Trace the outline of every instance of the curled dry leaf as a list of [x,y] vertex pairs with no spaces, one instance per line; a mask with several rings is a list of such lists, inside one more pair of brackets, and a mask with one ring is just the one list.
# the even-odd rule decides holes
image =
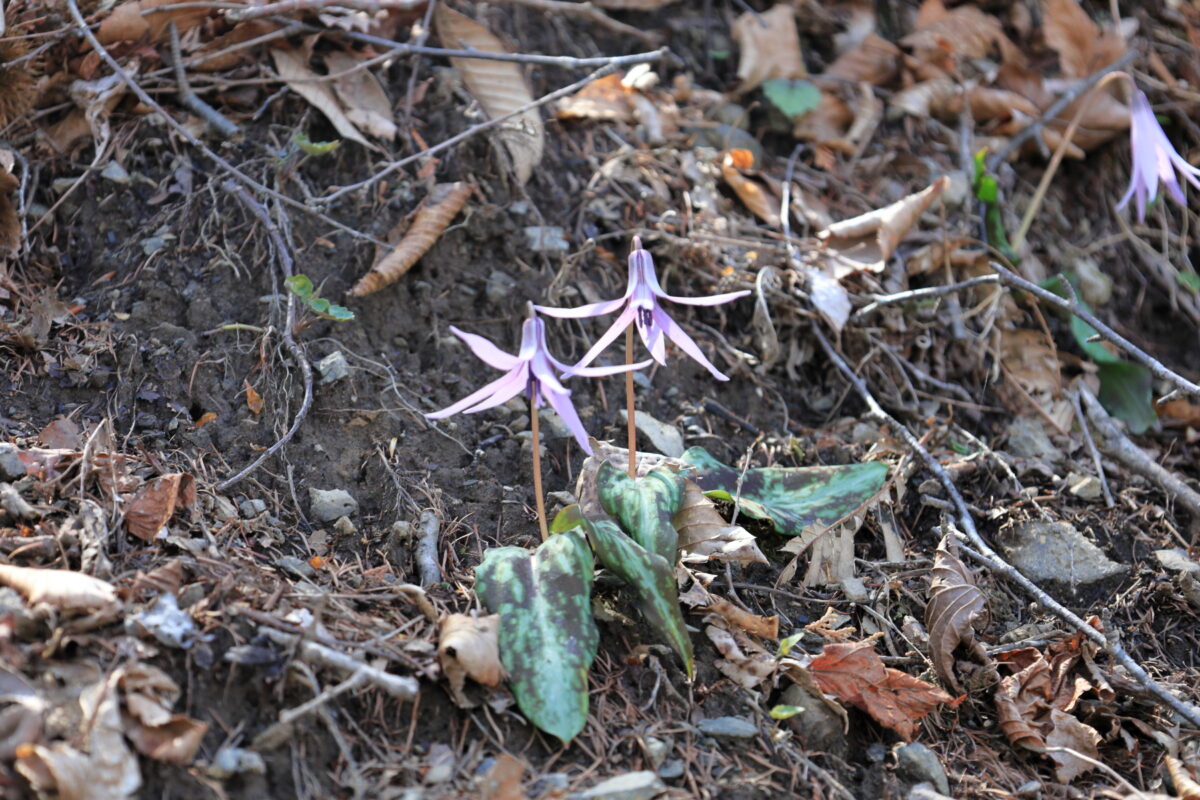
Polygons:
[[356,126],[349,118],[326,81],[309,67],[305,56],[300,52],[272,48],[271,53],[276,71],[289,88],[326,116],[341,136],[364,146],[370,146]]
[[[532,102],[533,98],[520,67],[514,63],[451,58],[451,63],[460,74],[468,90],[491,120],[504,116]],[[513,171],[521,184],[528,181],[535,167],[540,163],[544,148],[544,127],[538,110],[531,109],[501,124],[497,136],[512,160]],[[440,2],[434,10],[435,29],[444,47],[456,49],[473,49],[494,53],[508,53],[502,42],[485,27]]]
[[728,152],[723,155],[721,169],[723,177],[749,210],[765,223],[774,228],[781,227],[780,202],[766,191],[763,186],[756,181],[743,175],[736,165],[733,155]]
[[208,729],[208,725],[184,715],[171,713],[171,709],[181,696],[180,688],[172,678],[156,667],[143,663],[136,663],[119,671],[118,684],[124,693],[125,717],[125,733],[141,753],[153,759],[170,763],[185,764],[192,762]]
[[167,40],[171,22],[175,24],[181,35],[200,24],[210,11],[209,7],[188,7],[156,10],[159,6],[170,5],[179,6],[174,0],[127,0],[115,7],[109,15],[102,21],[96,34],[99,41],[106,45],[117,42],[147,39],[155,44]]
[[692,481],[686,481],[683,504],[672,521],[679,535],[678,545],[685,561],[691,563],[715,560],[743,564],[755,563],[768,564],[767,560],[760,550],[754,537],[741,526],[728,524],[717,510],[714,502]]
[[635,108],[630,98],[631,89],[624,84],[621,75],[611,74],[590,83],[574,94],[560,101],[556,107],[555,116],[560,119],[582,119],[632,122],[636,121]]
[[717,614],[728,622],[753,635],[768,639],[779,639],[779,616],[766,617],[754,614],[739,607],[722,597],[712,595],[707,610]]
[[1063,74],[1068,77],[1083,78],[1119,59],[1124,53],[1126,48],[1122,37],[1112,29],[1101,30],[1076,0],[1045,0],[1042,32],[1047,45],[1058,53]]
[[732,37],[739,44],[740,56],[737,75],[741,82],[736,94],[745,94],[768,80],[779,78],[802,78],[808,75],[803,61],[793,8],[790,3],[779,3],[766,12],[747,11],[736,19],[732,28]]
[[342,75],[333,81],[333,87],[345,110],[347,118],[358,127],[374,137],[391,141],[398,133],[392,109],[392,105],[378,79],[373,73],[362,67],[360,60],[345,52],[335,51],[326,54],[325,60],[329,73]]
[[974,626],[976,621],[985,615],[986,600],[970,572],[957,556],[948,549],[948,540],[944,537],[936,550],[925,621],[929,634],[930,655],[937,672],[955,691],[962,691],[954,672],[953,652],[960,644],[974,641]]
[[727,677],[743,688],[753,689],[776,674],[777,662],[773,655],[744,637],[739,637],[724,627],[717,625],[707,625],[705,633],[723,658],[714,661],[714,666]]
[[63,611],[94,611],[112,608],[118,603],[115,590],[110,583],[79,572],[67,570],[30,568],[7,565],[0,565],[0,583],[19,591],[31,605],[44,603]]
[[1022,62],[1023,58],[1020,52],[1004,33],[1000,21],[972,5],[965,5],[947,11],[939,0],[923,4],[918,21],[918,28],[900,40],[901,45],[911,50],[917,59],[948,73],[954,73],[960,61],[986,58],[995,51],[999,52],[1002,61]]
[[10,255],[19,253],[21,242],[21,225],[11,195],[19,188],[20,182],[12,173],[16,163],[15,152],[6,148],[0,148],[0,250]]
[[451,221],[464,206],[473,189],[470,183],[460,182],[437,184],[417,209],[412,224],[394,249],[379,259],[370,270],[348,292],[348,296],[359,297],[376,292],[397,281],[431,248]]
[[834,277],[840,278],[857,271],[881,272],[911,227],[916,224],[921,215],[950,183],[949,177],[943,176],[924,189],[887,206],[850,219],[835,223],[817,234],[825,246],[827,260],[833,269]]
[[482,800],[527,800],[521,785],[521,781],[527,766],[515,757],[507,753],[502,753],[492,766],[480,780],[479,789]]
[[486,686],[495,687],[503,680],[504,674],[499,655],[498,635],[499,615],[477,616],[451,613],[440,622],[438,654],[442,669],[448,680],[455,698],[461,698],[466,677]]
[[171,473],[159,477],[142,487],[131,502],[126,512],[125,523],[130,533],[147,542],[156,538],[170,520],[178,507],[189,507],[195,503],[196,493],[194,478],[189,473]]

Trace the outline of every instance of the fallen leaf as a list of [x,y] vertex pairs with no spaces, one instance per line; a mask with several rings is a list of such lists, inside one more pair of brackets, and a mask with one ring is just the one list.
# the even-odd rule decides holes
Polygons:
[[762,638],[775,640],[779,638],[779,616],[766,617],[754,614],[739,607],[722,597],[710,595],[710,602],[706,610],[719,615],[731,624],[751,634]]
[[986,600],[970,572],[957,556],[948,548],[948,537],[944,537],[936,550],[925,620],[929,635],[930,657],[940,677],[956,691],[962,691],[953,669],[953,652],[961,643],[971,643],[974,639],[974,626],[977,620],[986,615]]
[[330,122],[342,137],[369,147],[368,143],[355,125],[347,116],[341,105],[326,81],[309,67],[306,59],[299,52],[276,49],[271,49],[271,54],[277,73],[289,88],[326,116]]
[[181,35],[200,24],[208,15],[211,9],[207,7],[190,7],[156,10],[161,5],[179,5],[173,0],[127,0],[115,7],[101,23],[96,33],[97,39],[105,45],[123,41],[140,40],[144,38],[156,43],[164,41],[169,37],[170,24],[174,23]]
[[178,764],[187,764],[192,761],[208,729],[208,725],[171,711],[182,693],[177,683],[161,669],[145,663],[134,663],[118,671],[118,685],[123,692],[125,711],[125,734],[141,753],[156,760]]
[[1121,36],[1110,29],[1102,31],[1076,0],[1044,0],[1042,32],[1047,45],[1058,53],[1061,67],[1064,75],[1075,78],[1083,78],[1119,59],[1125,53],[1125,46]]
[[[533,98],[520,67],[516,63],[452,58],[451,63],[460,74],[468,90],[491,120],[502,117],[532,102]],[[544,127],[538,110],[532,109],[500,124],[497,136],[511,157],[513,171],[521,185],[526,183],[541,160],[544,148]],[[502,42],[485,27],[440,2],[434,9],[435,29],[444,47],[458,49],[473,49],[494,53],[508,53]]]
[[461,697],[466,677],[490,687],[498,686],[504,676],[498,649],[499,615],[479,616],[451,614],[442,619],[439,628],[438,656],[443,671],[456,698]]
[[714,666],[727,677],[743,688],[754,689],[773,676],[777,669],[777,662],[772,654],[746,639],[739,640],[733,633],[723,627],[715,625],[708,625],[705,632],[723,658],[715,661]]
[[127,531],[147,542],[157,537],[173,516],[177,507],[189,507],[196,501],[195,480],[187,473],[171,473],[159,477],[142,487],[126,509],[125,520]]
[[16,163],[16,157],[13,151],[7,148],[0,148],[0,249],[13,256],[19,252],[21,244],[21,225],[11,196],[13,192],[19,189],[20,182],[12,173]]
[[1001,345],[1001,365],[1006,377],[998,388],[1000,396],[1015,414],[1031,411],[1040,411],[1043,418],[1049,421],[1064,435],[1071,429],[1074,417],[1073,405],[1066,397],[1061,369],[1055,349],[1048,344],[1045,336],[1041,331],[1020,329],[1005,332]]
[[257,416],[262,412],[265,404],[262,397],[246,379],[243,384],[246,391],[246,400],[247,406],[251,413]]
[[44,717],[47,711],[47,704],[35,689],[18,673],[0,667],[0,703],[3,707],[0,711],[0,759],[11,760],[21,747],[41,739]]
[[64,611],[92,611],[111,608],[118,603],[114,587],[110,583],[82,573],[69,570],[20,567],[0,564],[0,583],[15,589],[24,596],[30,605],[45,603]]
[[526,769],[525,764],[509,753],[501,753],[480,780],[480,793],[482,800],[527,800],[521,785],[521,780]]
[[826,259],[832,265],[834,278],[840,278],[857,271],[882,272],[889,259],[910,229],[930,205],[949,185],[950,178],[943,176],[924,189],[887,206],[831,225],[816,235],[824,243]]
[[1068,784],[1080,775],[1095,768],[1099,755],[1098,746],[1102,740],[1100,734],[1092,727],[1082,722],[1074,716],[1057,709],[1050,709],[1050,729],[1045,738],[1046,744],[1050,749],[1048,755],[1055,763],[1055,779],[1062,784]]
[[218,72],[234,68],[253,59],[255,51],[249,48],[233,49],[235,46],[278,30],[281,26],[269,19],[259,18],[238,23],[230,30],[225,33],[207,40],[191,55],[189,69],[205,72]]
[[628,122],[632,123],[636,120],[635,110],[630,98],[631,90],[624,85],[621,74],[611,74],[590,83],[574,94],[560,101],[556,107],[555,116],[560,119],[584,119]]
[[954,703],[954,698],[937,687],[898,670],[884,667],[870,640],[853,643],[826,644],[821,653],[806,666],[821,690],[861,709],[882,725],[895,731],[906,741],[911,741],[916,731],[916,723],[940,705]]
[[834,88],[836,84],[828,80],[823,82],[822,78],[855,83],[866,82],[874,86],[884,86],[892,83],[899,71],[902,60],[902,51],[894,44],[872,32],[855,46],[839,55],[824,73],[812,79],[824,88]]
[[725,180],[751,212],[770,227],[777,228],[781,227],[780,202],[766,191],[761,184],[743,175],[734,164],[731,154],[727,152],[723,158],[721,168],[722,174]]
[[59,418],[46,425],[38,435],[38,440],[46,447],[52,449],[77,451],[82,443],[82,429],[75,421],[68,418]]
[[324,55],[329,74],[347,73],[333,80],[333,87],[346,112],[347,118],[358,127],[374,137],[390,141],[398,134],[391,103],[375,75],[363,67],[359,59],[343,51],[334,51]]
[[835,331],[840,332],[848,321],[852,308],[849,294],[839,281],[828,275],[821,269],[809,268],[804,273],[809,281],[810,299],[813,305]]
[[763,13],[748,11],[738,16],[732,27],[732,37],[739,44],[740,55],[737,75],[741,82],[734,95],[745,94],[772,78],[803,78],[808,74],[803,61],[793,8],[790,3],[780,3]]
[[410,227],[393,250],[380,258],[372,267],[347,293],[350,297],[360,297],[376,292],[397,281],[430,249],[465,204],[473,190],[472,184],[460,182],[437,184],[417,209]]
[[[923,5],[919,23],[926,22],[899,41],[901,45],[911,50],[918,60],[934,66],[947,73],[956,73],[957,64],[966,60],[983,59],[998,50],[1002,61],[1023,62],[1022,54],[1007,37],[999,20],[972,5],[963,5],[947,12],[940,2]],[[925,12],[925,5],[941,7],[938,13]]]
[[671,521],[679,534],[678,546],[686,563],[694,563],[715,560],[745,565],[752,563],[768,564],[753,535],[739,525],[729,525],[717,510],[715,503],[692,481],[686,481],[682,506]]

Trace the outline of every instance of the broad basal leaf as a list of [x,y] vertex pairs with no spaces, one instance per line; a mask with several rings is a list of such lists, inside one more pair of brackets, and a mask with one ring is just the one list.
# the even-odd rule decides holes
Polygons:
[[[871,499],[883,486],[887,471],[886,465],[878,462],[837,466],[789,468],[777,467],[748,469],[741,483],[739,501],[741,511],[751,517],[770,520],[778,533],[793,536],[802,533],[806,527],[815,524],[828,526],[846,517]],[[687,477],[696,482],[710,497],[731,500],[737,495],[740,472],[721,463],[702,448],[694,447],[685,452],[682,460],[692,468]]]
[[639,606],[648,624],[664,637],[683,660],[689,677],[694,674],[692,645],[681,613],[673,571],[673,563],[657,553],[650,552],[625,534],[611,520],[589,521],[585,524],[592,547],[601,564],[616,574],[629,584],[639,601]]
[[505,547],[489,550],[476,570],[476,592],[488,610],[500,616],[499,635],[500,657],[520,709],[533,724],[567,743],[583,729],[588,711],[587,672],[598,648],[599,636],[592,615],[590,598],[594,561],[581,532],[573,531],[552,536],[533,554],[519,547]]
[[624,472],[607,462],[599,466],[596,479],[599,501],[604,511],[614,516],[632,539],[648,551],[659,555],[673,565],[675,561],[678,535],[671,521],[682,505],[684,494],[684,482],[678,475],[667,469],[656,469],[645,477],[634,481]]
[[962,691],[953,670],[953,652],[959,644],[973,640],[975,620],[985,613],[985,598],[968,569],[947,547],[944,538],[936,552],[925,619],[930,641],[930,654],[938,674],[957,691]]

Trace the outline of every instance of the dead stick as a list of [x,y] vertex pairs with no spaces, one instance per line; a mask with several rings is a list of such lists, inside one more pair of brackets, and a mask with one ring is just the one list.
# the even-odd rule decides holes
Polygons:
[[416,550],[416,560],[421,586],[426,587],[441,582],[442,578],[438,555],[438,541],[440,529],[440,519],[434,511],[427,509],[421,513],[418,527],[420,532]]

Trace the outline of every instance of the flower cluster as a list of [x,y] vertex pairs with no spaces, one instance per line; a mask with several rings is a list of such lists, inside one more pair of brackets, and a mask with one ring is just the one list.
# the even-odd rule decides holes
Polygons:
[[[500,405],[522,393],[527,394],[533,415],[543,400],[556,411],[586,453],[591,453],[587,434],[570,399],[571,392],[560,381],[574,376],[599,377],[640,369],[650,364],[651,360],[611,367],[588,367],[590,363],[629,325],[634,324],[653,359],[665,365],[665,340],[669,339],[721,381],[729,379],[710,363],[698,346],[664,310],[658,300],[684,304],[711,306],[729,302],[749,294],[745,291],[695,298],[676,297],[665,293],[658,282],[651,254],[642,248],[640,238],[635,237],[629,260],[629,283],[623,297],[572,309],[530,305],[529,317],[523,322],[521,348],[516,356],[506,353],[481,336],[464,332],[452,326],[450,330],[467,344],[478,358],[489,365],[505,372],[503,376],[446,408],[425,416],[437,420],[458,413],[473,413]],[[570,366],[553,357],[546,344],[545,324],[537,312],[560,318],[587,318],[611,313],[623,309],[609,330],[596,342],[576,365]]]
[[1175,174],[1176,170],[1195,187],[1200,189],[1200,169],[1190,164],[1176,151],[1158,122],[1146,96],[1142,91],[1135,89],[1132,103],[1130,137],[1132,158],[1131,181],[1126,192],[1119,202],[1117,209],[1123,209],[1131,198],[1135,199],[1139,222],[1144,220],[1147,201],[1156,198],[1160,179],[1173,199],[1186,206],[1186,200]]

